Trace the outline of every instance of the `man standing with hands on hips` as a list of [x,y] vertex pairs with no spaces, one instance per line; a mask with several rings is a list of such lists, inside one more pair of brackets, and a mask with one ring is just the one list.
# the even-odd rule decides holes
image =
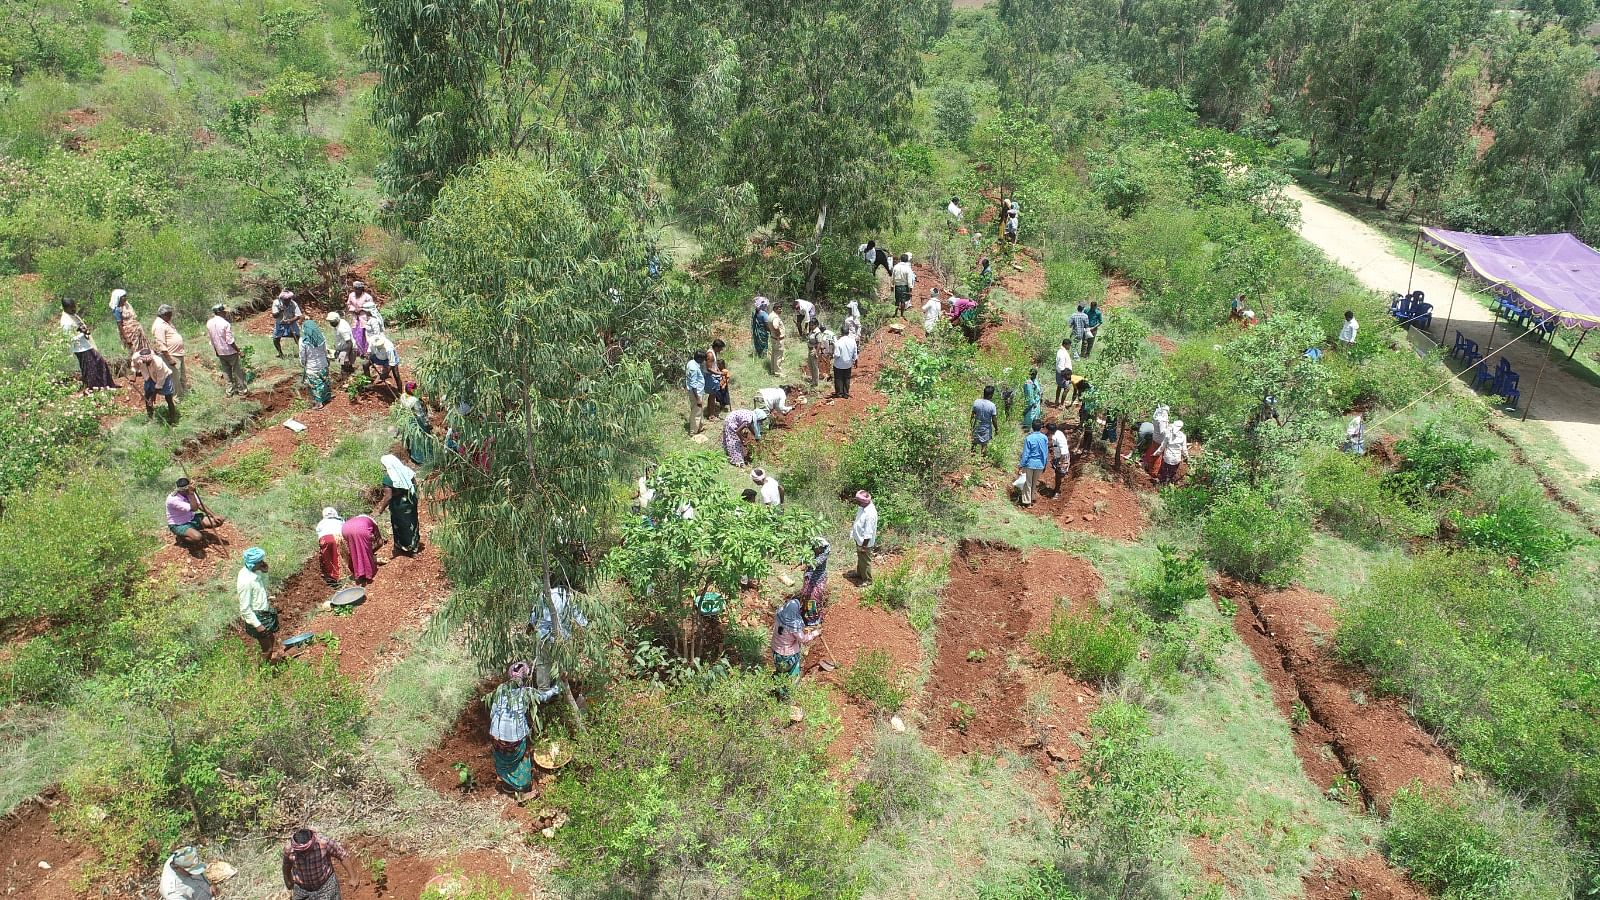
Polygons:
[[858,582],[863,585],[872,583],[871,556],[876,544],[876,536],[878,524],[878,512],[870,494],[866,490],[856,492],[852,502],[858,507],[850,533],[857,550],[857,561],[856,574]]

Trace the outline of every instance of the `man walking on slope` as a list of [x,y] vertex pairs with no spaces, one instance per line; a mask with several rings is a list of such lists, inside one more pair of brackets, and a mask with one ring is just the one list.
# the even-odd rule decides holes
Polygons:
[[241,354],[236,342],[223,304],[217,304],[212,307],[213,315],[206,323],[207,334],[228,385],[226,392],[228,396],[246,393],[247,383],[243,367]]
[[859,355],[858,338],[854,332],[848,331],[835,340],[833,353],[834,397],[846,399],[850,398],[850,385],[853,368]]
[[905,314],[911,300],[912,293],[916,282],[916,274],[911,266],[911,253],[903,253],[891,273],[893,283],[894,299],[897,315],[901,318],[905,318]]
[[1071,331],[1071,337],[1074,349],[1081,354],[1082,352],[1081,346],[1087,332],[1089,320],[1083,304],[1079,303],[1075,312],[1069,318],[1069,324]]
[[1081,357],[1087,359],[1090,355],[1100,327],[1104,319],[1103,314],[1098,305],[1098,301],[1092,301],[1086,313],[1087,318]]
[[706,358],[706,351],[696,351],[686,365],[685,385],[688,403],[686,429],[691,438],[703,430],[702,413],[704,408],[706,389],[706,380],[703,368]]
[[1062,407],[1072,386],[1072,380],[1073,363],[1070,351],[1071,339],[1064,339],[1056,352],[1055,376],[1056,386],[1055,401],[1054,405],[1058,408]]
[[1047,465],[1049,454],[1049,440],[1043,432],[1044,424],[1042,420],[1036,420],[1032,426],[1032,430],[1024,440],[1019,463],[1019,473],[1023,479],[1019,491],[1019,500],[1022,506],[1029,507],[1034,504],[1039,479]]
[[850,533],[851,537],[857,548],[857,561],[856,574],[859,585],[870,584],[872,580],[871,567],[871,556],[876,543],[876,536],[878,524],[878,512],[870,494],[863,490],[857,492],[853,501],[858,507]]

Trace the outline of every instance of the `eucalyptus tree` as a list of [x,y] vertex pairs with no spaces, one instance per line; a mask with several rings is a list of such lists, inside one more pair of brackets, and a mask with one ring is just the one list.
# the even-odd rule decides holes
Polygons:
[[[580,664],[607,612],[583,594],[584,576],[610,518],[613,494],[649,421],[653,343],[659,320],[684,318],[684,288],[670,275],[655,277],[646,269],[647,236],[615,227],[624,218],[585,208],[574,173],[532,160],[496,156],[446,183],[423,234],[422,299],[435,331],[418,367],[424,383],[446,403],[454,446],[436,448],[445,521],[436,534],[457,590],[450,608],[479,658],[492,665],[529,657],[558,681]],[[555,618],[552,588],[578,589],[567,609],[581,613],[591,626],[543,639],[527,625],[541,616]]]
[[628,74],[637,65],[622,20],[609,4],[590,0],[364,0],[362,17],[371,37],[367,57],[380,78],[374,92],[376,121],[390,134],[393,149],[381,172],[403,222],[418,224],[450,175],[493,153],[537,152],[547,164],[559,156],[569,143],[603,121],[611,122],[634,81]]

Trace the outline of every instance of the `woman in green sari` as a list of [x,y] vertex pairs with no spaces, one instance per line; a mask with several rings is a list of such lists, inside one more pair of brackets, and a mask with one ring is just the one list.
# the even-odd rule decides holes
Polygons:
[[386,508],[389,512],[396,554],[414,555],[422,549],[415,482],[416,473],[391,453],[380,458],[386,473],[382,480],[384,494],[373,514],[380,515]]
[[535,690],[527,684],[532,669],[526,662],[515,662],[509,667],[508,680],[497,687],[489,700],[489,732],[495,769],[500,781],[500,789],[520,799],[531,789],[533,772],[529,757],[529,737],[531,730],[531,717],[536,701]]
[[311,394],[313,409],[321,409],[332,400],[332,386],[328,376],[329,356],[325,337],[315,322],[301,317],[300,324],[299,357],[304,370],[304,377]]
[[1023,392],[1024,408],[1022,416],[1022,426],[1025,431],[1031,431],[1034,423],[1042,417],[1042,393],[1037,380],[1038,376],[1037,369],[1033,368],[1023,386]]

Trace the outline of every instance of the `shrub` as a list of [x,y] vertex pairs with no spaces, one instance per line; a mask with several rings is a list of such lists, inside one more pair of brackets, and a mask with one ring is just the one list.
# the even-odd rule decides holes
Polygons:
[[888,409],[862,419],[853,430],[838,467],[842,486],[849,492],[865,489],[873,494],[880,513],[881,527],[911,534],[939,527],[959,527],[969,515],[946,478],[963,464],[968,443],[966,415],[949,403],[896,399]]
[[896,673],[893,658],[884,650],[870,650],[861,654],[844,673],[842,687],[847,695],[871,704],[886,712],[898,711],[904,705],[910,694],[911,687],[909,673],[904,672]]
[[1135,584],[1133,594],[1159,616],[1170,617],[1178,615],[1189,601],[1204,598],[1208,591],[1204,561],[1196,554],[1182,553],[1176,548],[1164,544],[1159,546],[1160,560],[1159,569]]
[[1157,682],[1170,686],[1177,686],[1185,675],[1213,677],[1221,673],[1216,657],[1232,640],[1232,632],[1226,625],[1214,620],[1186,616],[1158,623],[1153,631],[1154,643],[1148,662],[1149,675]]
[[943,82],[932,91],[933,115],[936,132],[940,139],[952,146],[964,149],[967,145],[976,121],[976,116],[970,89],[964,84],[953,82]]
[[1074,883],[1069,874],[1053,865],[1036,864],[1020,874],[1002,882],[982,885],[978,889],[978,900],[1080,900],[1084,896],[1073,889]]
[[1389,476],[1389,480],[1402,495],[1416,498],[1438,493],[1448,485],[1464,481],[1493,458],[1493,451],[1475,444],[1470,439],[1450,437],[1436,421],[1418,427],[1410,437],[1397,442],[1396,448],[1404,460],[1398,471]]
[[1449,795],[1417,785],[1396,793],[1381,844],[1387,856],[1415,881],[1446,900],[1564,900],[1573,896],[1577,881],[1571,857],[1552,822],[1507,800],[1496,800],[1481,789],[1466,788]]
[[937,776],[941,767],[940,759],[914,735],[884,732],[878,738],[865,772],[852,794],[855,816],[875,828],[885,828],[913,823],[940,803]]
[[271,466],[274,458],[271,449],[262,448],[242,454],[229,465],[214,469],[210,473],[211,479],[240,495],[260,493],[272,485],[274,478]]
[[819,734],[809,729],[779,729],[769,723],[788,720],[771,697],[771,680],[763,674],[737,675],[717,681],[706,694],[669,690],[613,694],[593,705],[588,730],[574,748],[579,764],[566,768],[544,798],[571,816],[555,839],[574,879],[619,896],[697,895],[714,884],[728,896],[830,896],[849,893],[856,877],[840,864],[860,841],[861,830],[844,811],[838,786],[827,776]]
[[81,475],[65,485],[43,484],[10,500],[0,521],[0,627],[45,616],[65,624],[98,623],[127,598],[143,569],[140,558],[146,546],[130,522],[105,502],[118,490],[108,475]]
[[277,806],[285,791],[312,792],[345,770],[357,747],[363,712],[360,689],[338,676],[336,656],[330,653],[316,669],[297,662],[263,668],[256,654],[236,641],[224,641],[201,663],[170,680],[159,677],[133,687],[134,701],[162,724],[147,742],[106,755],[98,765],[70,774],[63,786],[71,805],[64,821],[70,833],[102,852],[103,863],[114,870],[153,861],[186,834],[213,835],[276,823],[287,813]]
[[1430,524],[1426,516],[1416,513],[1387,487],[1373,461],[1330,448],[1318,447],[1308,451],[1301,459],[1302,493],[1312,511],[1323,525],[1348,540],[1372,544],[1427,533]]
[[1492,510],[1470,517],[1455,512],[1453,519],[1459,530],[1459,538],[1466,546],[1505,555],[1510,558],[1518,569],[1530,573],[1535,573],[1555,566],[1577,542],[1575,538],[1537,514],[1523,498],[1510,498],[1503,496],[1497,499]]
[[1075,614],[1067,610],[1056,610],[1044,631],[1030,635],[1029,642],[1050,666],[1079,678],[1108,680],[1121,674],[1138,654],[1139,635],[1133,626],[1119,621],[1092,604],[1082,612]]
[[[56,362],[48,353],[37,355],[21,369],[8,371],[0,383],[0,497],[34,483],[41,472],[63,467],[82,455],[89,441],[100,433],[99,417],[109,411],[115,402],[108,391],[97,391],[87,396],[75,395],[76,378],[65,382],[52,369]],[[4,322],[0,320],[0,343],[8,343]],[[63,344],[59,352],[68,360],[72,359]]]
[[1305,512],[1295,501],[1280,499],[1275,505],[1272,498],[1265,490],[1240,486],[1217,498],[1202,527],[1203,550],[1213,565],[1222,570],[1253,581],[1286,581],[1310,540],[1310,532]]

